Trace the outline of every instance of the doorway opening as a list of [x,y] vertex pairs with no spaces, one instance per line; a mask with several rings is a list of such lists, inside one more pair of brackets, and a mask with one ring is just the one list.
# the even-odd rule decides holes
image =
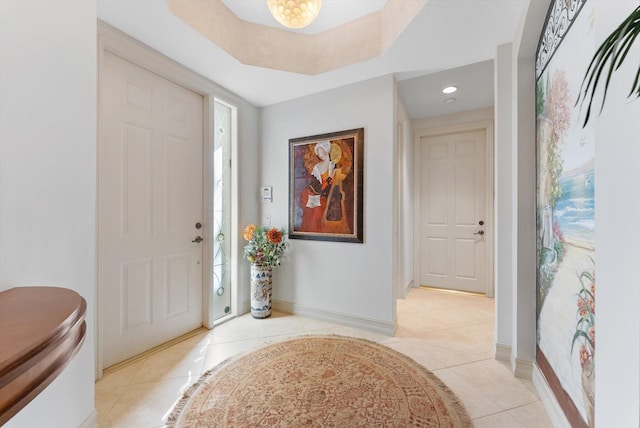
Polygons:
[[493,135],[491,121],[416,131],[415,135],[414,228],[415,232],[414,249],[414,277],[418,285],[483,294],[493,298]]

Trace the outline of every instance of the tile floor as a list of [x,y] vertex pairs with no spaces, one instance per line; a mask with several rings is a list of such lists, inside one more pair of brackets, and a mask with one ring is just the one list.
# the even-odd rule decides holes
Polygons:
[[269,319],[257,320],[248,315],[241,316],[211,330],[202,330],[190,338],[114,370],[108,370],[103,378],[96,383],[96,404],[99,427],[153,428],[162,427],[172,407],[186,388],[197,380],[200,374],[229,357],[267,343],[305,334],[336,334],[360,337],[380,342],[413,358],[439,376],[463,401],[476,427],[543,428],[552,426],[531,382],[513,377],[507,365],[493,359],[492,342],[494,326],[494,300],[479,296],[422,288],[411,290],[406,299],[398,301],[398,329],[396,335],[392,337],[306,318],[279,313],[274,313]]

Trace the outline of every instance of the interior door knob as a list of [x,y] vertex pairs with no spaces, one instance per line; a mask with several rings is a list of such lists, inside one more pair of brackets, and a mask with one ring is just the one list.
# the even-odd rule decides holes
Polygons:
[[484,235],[485,231],[484,233],[484,230],[480,230],[480,231],[474,233],[474,235],[480,235],[480,236]]
[[192,239],[192,242],[197,243],[199,243],[203,241],[203,238],[201,236],[197,236],[193,241]]

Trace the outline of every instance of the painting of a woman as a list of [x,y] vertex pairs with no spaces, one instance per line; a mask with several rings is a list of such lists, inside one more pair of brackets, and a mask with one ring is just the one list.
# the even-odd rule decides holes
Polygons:
[[341,188],[345,175],[340,168],[336,168],[336,154],[341,152],[340,148],[335,142],[333,147],[334,157],[330,156],[332,145],[329,141],[323,141],[315,144],[314,151],[319,160],[313,166],[310,173],[314,180],[302,191],[300,204],[302,208],[302,222],[299,230],[305,232],[320,232],[328,226],[332,226],[333,231],[339,233],[349,233],[348,226],[343,208],[344,195]]

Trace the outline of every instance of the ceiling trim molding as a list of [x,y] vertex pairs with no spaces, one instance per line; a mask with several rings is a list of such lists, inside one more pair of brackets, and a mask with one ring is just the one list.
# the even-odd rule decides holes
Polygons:
[[316,75],[380,56],[390,47],[429,0],[388,0],[384,7],[378,11],[318,34],[310,35],[243,21],[237,16],[220,0],[165,0],[169,11],[242,63],[248,65],[308,75]]

